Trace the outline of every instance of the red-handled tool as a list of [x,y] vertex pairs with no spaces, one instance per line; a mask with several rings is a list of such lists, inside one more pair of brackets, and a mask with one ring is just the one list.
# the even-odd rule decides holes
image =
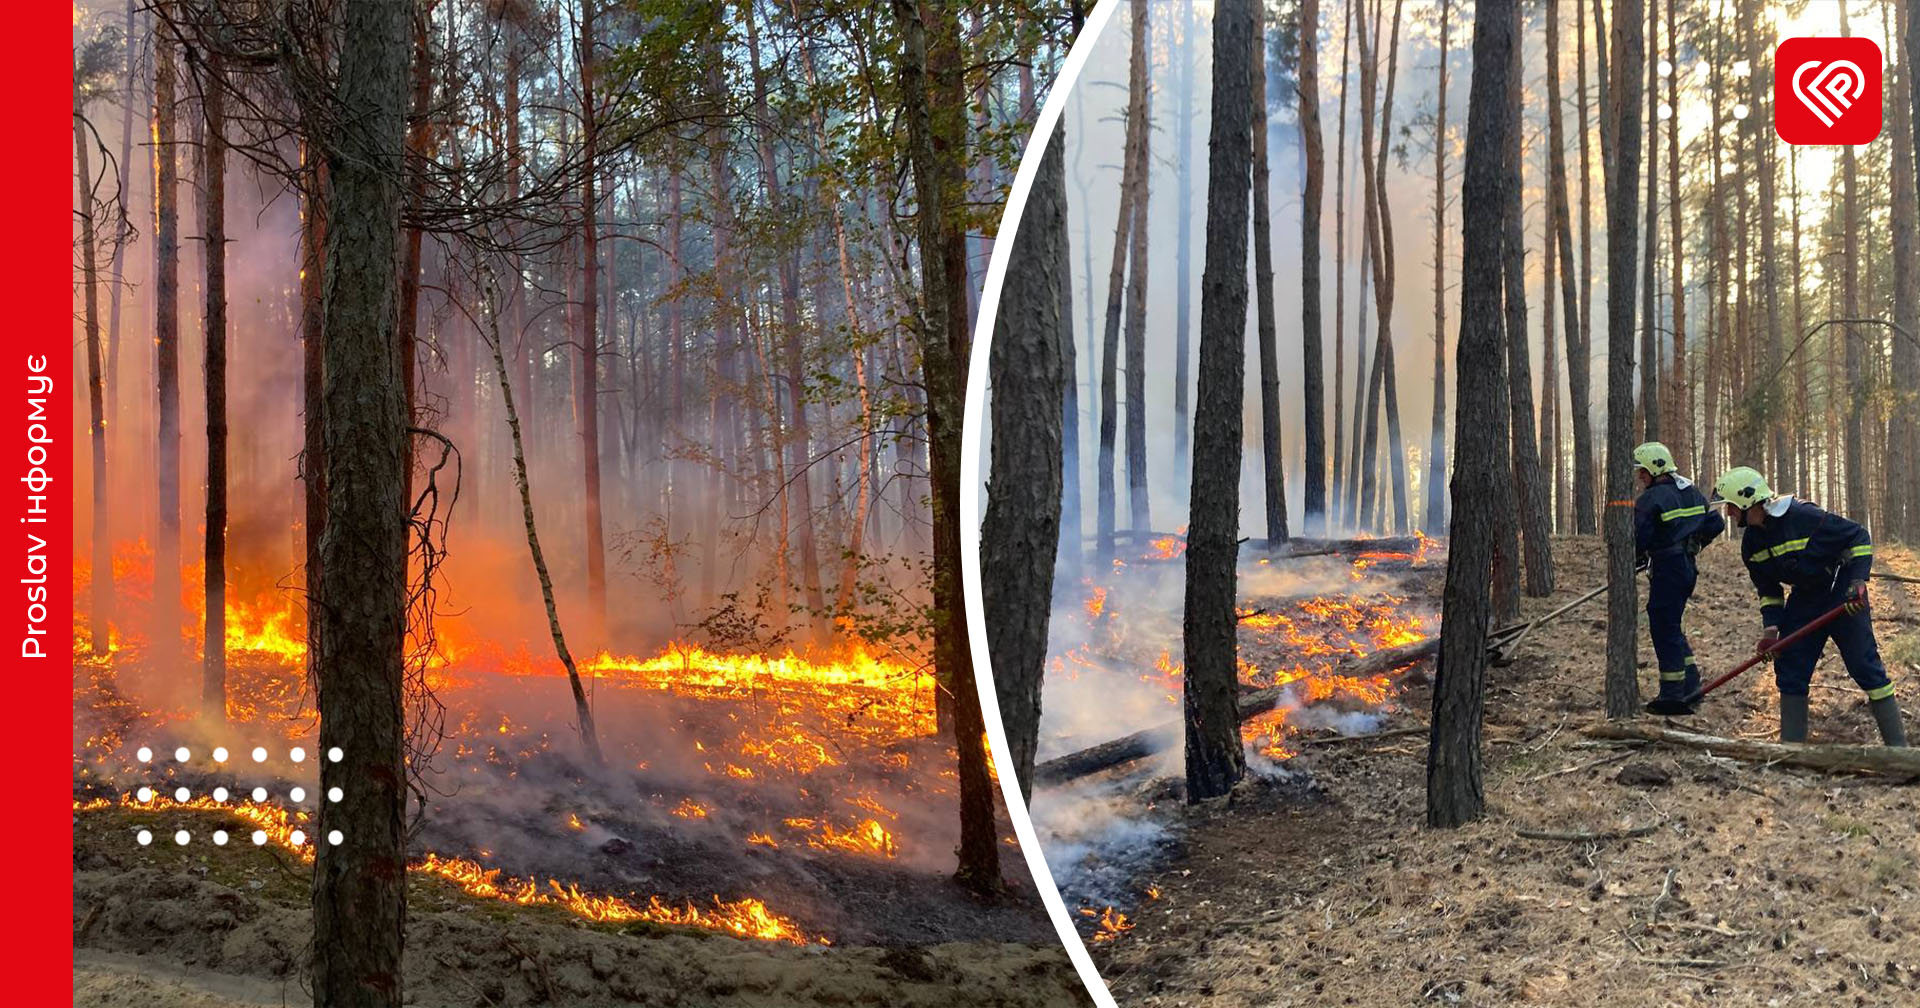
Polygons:
[[1693,713],[1695,705],[1708,694],[1770,657],[1799,642],[1846,613],[1855,603],[1850,600],[1826,612],[1791,634],[1778,640],[1768,649],[1758,653],[1717,678],[1705,684],[1686,698],[1675,701],[1657,699],[1646,705],[1649,712],[1664,716],[1679,716]]

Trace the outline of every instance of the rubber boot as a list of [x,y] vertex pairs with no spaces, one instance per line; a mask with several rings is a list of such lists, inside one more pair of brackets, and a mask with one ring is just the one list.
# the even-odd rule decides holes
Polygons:
[[1787,743],[1804,743],[1807,739],[1809,698],[1803,694],[1798,696],[1783,694],[1780,697],[1780,741]]
[[1885,745],[1891,747],[1907,747],[1907,742],[1901,712],[1896,697],[1888,696],[1870,702],[1870,708],[1878,727],[1880,735]]

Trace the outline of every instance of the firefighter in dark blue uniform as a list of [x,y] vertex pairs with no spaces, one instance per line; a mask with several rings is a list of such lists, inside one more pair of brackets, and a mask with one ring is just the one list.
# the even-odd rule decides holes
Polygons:
[[1693,712],[1694,706],[1682,702],[1699,687],[1700,677],[1682,622],[1697,581],[1695,554],[1723,530],[1724,524],[1717,514],[1710,514],[1704,494],[1689,480],[1677,472],[1671,452],[1660,442],[1648,442],[1634,449],[1635,477],[1641,489],[1635,501],[1634,523],[1638,561],[1648,572],[1647,618],[1660,675],[1659,697],[1646,707],[1650,712],[1670,715]]
[[1780,693],[1781,741],[1804,742],[1807,737],[1809,680],[1829,638],[1836,644],[1850,676],[1864,692],[1884,743],[1890,746],[1907,745],[1900,710],[1875,642],[1866,593],[1874,546],[1864,526],[1789,496],[1775,494],[1756,470],[1740,466],[1725,473],[1714,485],[1716,503],[1724,503],[1736,526],[1743,528],[1742,555],[1759,598],[1764,629],[1756,649],[1764,651],[1832,609],[1845,605],[1847,613],[1774,656],[1775,679]]

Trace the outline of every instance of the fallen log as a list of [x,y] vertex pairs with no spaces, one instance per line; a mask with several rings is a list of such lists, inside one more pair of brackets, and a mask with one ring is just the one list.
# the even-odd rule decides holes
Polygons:
[[1711,752],[1715,755],[1752,762],[1793,766],[1836,773],[1859,773],[1906,777],[1920,777],[1920,749],[1828,744],[1793,744],[1715,737],[1676,729],[1628,723],[1605,722],[1583,728],[1582,733],[1592,738],[1644,740]]
[[[1057,786],[1082,777],[1144,758],[1173,747],[1182,739],[1182,724],[1176,720],[1036,764],[1033,773],[1033,787]],[[1436,636],[1420,642],[1380,651],[1341,663],[1332,670],[1333,674],[1357,677],[1381,674],[1429,658],[1438,652],[1440,638]],[[1287,685],[1256,690],[1242,695],[1238,702],[1238,720],[1245,722],[1278,706],[1287,691]]]

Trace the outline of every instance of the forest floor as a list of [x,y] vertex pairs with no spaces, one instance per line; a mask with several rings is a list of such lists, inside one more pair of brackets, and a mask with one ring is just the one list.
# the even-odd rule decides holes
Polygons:
[[[1904,783],[1749,764],[1659,745],[1586,741],[1578,729],[1598,721],[1603,702],[1604,598],[1529,636],[1512,665],[1488,670],[1486,818],[1455,831],[1424,828],[1424,734],[1312,747],[1283,765],[1292,776],[1248,781],[1231,797],[1180,810],[1180,841],[1135,887],[1158,896],[1133,910],[1134,928],[1093,947],[1113,994],[1122,1006],[1484,1005],[1920,1005],[1920,788]],[[1746,657],[1758,632],[1753,592],[1735,550],[1722,542],[1705,553],[1687,627],[1708,677]],[[1871,587],[1879,639],[1913,733],[1920,725],[1920,587],[1877,581]],[[1776,738],[1776,691],[1764,665],[1723,688],[1674,726],[1725,737]],[[1811,742],[1878,742],[1862,696],[1830,647],[1815,676]],[[1605,551],[1596,537],[1556,540],[1554,596],[1524,600],[1524,615],[1538,616],[1602,582]],[[1601,830],[1653,825],[1643,838],[1572,844],[1519,838],[1515,829]],[[1412,677],[1383,730],[1424,725],[1432,698],[1424,677]],[[1875,563],[1890,571],[1920,575],[1920,556],[1882,546]],[[1658,687],[1643,633],[1640,660],[1643,698]]]
[[[1038,944],[974,941],[921,945],[831,947],[738,939],[684,928],[591,923],[558,909],[473,898],[447,880],[410,873],[404,985],[408,1004],[429,1008],[650,1005],[771,1007],[823,1005],[944,1006],[955,1004],[1033,1008],[1087,1004],[1087,997],[1056,940]],[[301,969],[311,937],[310,869],[269,849],[240,845],[211,857],[204,846],[134,846],[126,840],[135,823],[124,810],[108,808],[74,813],[75,1008],[245,1008],[312,1003]]]

